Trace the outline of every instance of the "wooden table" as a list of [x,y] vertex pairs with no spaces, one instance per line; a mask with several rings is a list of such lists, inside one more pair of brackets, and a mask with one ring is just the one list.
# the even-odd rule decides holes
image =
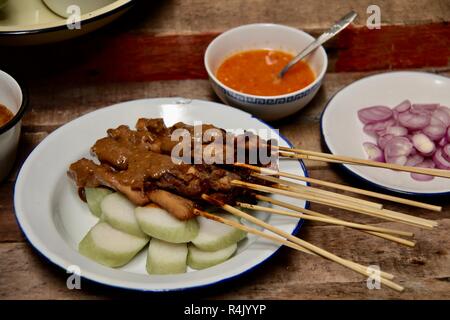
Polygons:
[[[31,249],[18,228],[13,211],[13,189],[18,169],[32,149],[52,131],[67,122],[93,110],[122,101],[141,98],[177,96],[218,101],[208,83],[202,61],[203,50],[217,34],[231,27],[252,22],[277,22],[297,27],[316,35],[349,10],[354,9],[360,14],[354,26],[343,32],[338,39],[327,46],[330,64],[323,86],[317,96],[306,109],[286,119],[273,123],[294,145],[320,151],[319,118],[325,103],[336,91],[354,81],[374,72],[396,69],[418,69],[450,76],[450,2],[446,0],[417,0],[377,1],[382,13],[382,30],[368,30],[365,26],[367,7],[372,1],[305,0],[299,1],[277,0],[216,1],[202,0],[176,1],[144,1],[116,23],[95,33],[70,42],[31,48],[1,48],[2,68],[20,73],[28,85],[31,105],[23,121],[23,130],[17,167],[6,182],[0,183],[0,299],[37,299],[136,298],[138,293],[116,290],[86,282],[82,282],[82,290],[67,290],[65,272],[47,262]],[[265,265],[237,281],[204,290],[191,292],[187,297],[246,299],[378,299],[382,298],[405,299],[450,299],[450,221],[449,216],[450,206],[447,201],[444,212],[434,213],[388,204],[388,208],[397,209],[439,221],[440,226],[431,232],[402,227],[416,232],[417,246],[412,249],[347,229],[318,223],[308,223],[301,229],[300,236],[343,257],[365,264],[379,264],[383,270],[397,274],[397,281],[407,288],[402,295],[388,289],[368,290],[362,277],[338,265],[284,248]],[[353,183],[335,169],[321,163],[306,163],[311,177],[340,182]],[[359,217],[318,205],[312,205],[313,210],[378,226],[394,226],[394,224],[363,216]],[[173,295],[158,295],[162,299]]]

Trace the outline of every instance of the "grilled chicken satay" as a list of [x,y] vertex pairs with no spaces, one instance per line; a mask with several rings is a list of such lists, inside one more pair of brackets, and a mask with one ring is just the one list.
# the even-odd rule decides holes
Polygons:
[[[237,195],[242,194],[242,190],[237,189],[231,185],[231,181],[237,179],[249,179],[246,170],[233,169],[237,172],[230,171],[216,165],[195,165],[179,163],[171,158],[170,154],[176,142],[171,141],[170,135],[175,129],[184,128],[190,132],[194,132],[194,127],[179,123],[169,128],[165,126],[162,119],[139,119],[136,126],[139,130],[132,130],[128,127],[123,125],[115,129],[109,129],[107,137],[98,140],[91,149],[92,153],[99,159],[100,165],[88,159],[82,159],[72,164],[69,169],[69,176],[73,178],[79,188],[102,186],[106,186],[123,193],[133,202],[138,205],[144,205],[150,202],[155,202],[178,218],[185,219],[192,217],[193,202],[185,198],[200,200],[203,193],[213,194],[228,203],[233,203]],[[209,125],[204,125],[203,130],[216,127]]]

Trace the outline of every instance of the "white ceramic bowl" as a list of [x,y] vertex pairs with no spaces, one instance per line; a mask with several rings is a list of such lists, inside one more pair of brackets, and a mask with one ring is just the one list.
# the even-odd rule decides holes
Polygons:
[[242,93],[230,88],[219,81],[215,75],[218,68],[225,59],[237,52],[254,49],[272,49],[286,51],[295,55],[303,49],[314,40],[312,36],[300,30],[283,25],[265,24],[251,24],[238,27],[224,32],[212,41],[205,52],[204,63],[213,89],[224,103],[246,110],[256,116],[268,121],[280,119],[296,112],[304,107],[315,95],[319,89],[326,71],[328,62],[325,50],[321,47],[311,54],[305,59],[315,74],[315,80],[305,88],[291,93],[275,96],[260,96]]
[[[450,106],[450,78],[430,73],[401,71],[399,72],[388,72],[369,76],[354,82],[335,94],[328,103],[322,115],[321,126],[323,141],[331,153],[365,159],[367,156],[362,145],[365,141],[376,142],[374,138],[363,132],[363,125],[357,117],[357,111],[365,107],[375,105],[384,105],[392,107],[408,98],[412,103],[439,103],[446,106]],[[450,183],[448,179],[442,178],[436,178],[430,181],[420,182],[412,179],[409,173],[371,167],[348,165],[341,166],[351,174],[357,177],[370,186],[411,196],[449,197],[450,193]]]
[[0,126],[0,181],[5,178],[13,166],[16,155],[17,147],[19,140],[21,128],[21,119],[25,111],[27,104],[23,91],[15,79],[8,74],[0,70],[0,103],[7,107],[15,116],[8,122],[2,126]]

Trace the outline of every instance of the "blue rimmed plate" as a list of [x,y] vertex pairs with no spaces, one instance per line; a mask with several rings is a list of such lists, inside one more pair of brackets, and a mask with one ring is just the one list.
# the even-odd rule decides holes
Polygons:
[[[362,145],[365,141],[375,142],[375,138],[363,133],[363,125],[357,117],[357,111],[362,108],[374,105],[384,105],[393,107],[407,98],[414,103],[439,103],[450,107],[450,78],[430,73],[401,71],[384,73],[366,77],[352,83],[335,94],[327,104],[321,118],[321,130],[323,141],[331,153],[338,155],[346,155],[358,158],[367,159],[366,155]],[[375,187],[411,196],[430,196],[439,197],[450,194],[450,180],[443,178],[435,178],[431,181],[423,182],[413,180],[409,173],[369,167],[344,164],[342,168],[363,181]]]
[[[78,197],[75,186],[66,174],[69,164],[82,157],[88,157],[90,148],[98,138],[104,136],[107,129],[123,124],[133,127],[139,117],[157,118],[162,117],[169,126],[181,120],[189,124],[200,120],[226,129],[238,129],[269,130],[279,137],[279,145],[289,146],[289,142],[282,138],[270,127],[247,113],[231,107],[212,102],[174,98],[161,98],[130,101],[104,108],[85,115],[57,129],[35,148],[22,167],[16,183],[14,204],[17,219],[26,237],[33,246],[53,263],[65,269],[73,265],[80,267],[82,276],[96,282],[122,288],[146,291],[163,291],[178,290],[206,286],[239,276],[261,264],[269,258],[279,249],[279,245],[251,235],[240,245],[237,254],[224,263],[201,271],[190,270],[184,274],[160,276],[150,276],[146,273],[145,264],[146,254],[145,250],[124,267],[116,269],[109,268],[98,264],[79,254],[77,250],[78,243],[97,220]],[[289,233],[295,233],[302,223],[298,219],[282,216],[273,216],[257,212],[258,217]],[[280,170],[306,176],[306,170],[302,163],[287,161],[280,163]],[[303,200],[287,199],[281,196],[273,196],[281,200],[288,201],[302,207],[308,205]]]

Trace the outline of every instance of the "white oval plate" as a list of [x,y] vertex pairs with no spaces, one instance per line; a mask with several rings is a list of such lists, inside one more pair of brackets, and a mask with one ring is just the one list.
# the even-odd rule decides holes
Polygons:
[[[89,211],[87,207],[78,197],[75,185],[65,174],[71,163],[82,157],[89,157],[89,150],[98,138],[105,136],[106,130],[125,123],[133,128],[138,117],[156,118],[161,116],[169,126],[179,121],[190,123],[200,120],[224,128],[266,129],[273,130],[267,125],[243,111],[227,106],[210,102],[177,98],[163,98],[130,101],[104,108],[85,115],[68,123],[56,130],[37,146],[25,162],[20,172],[16,183],[14,201],[17,219],[25,235],[32,245],[53,263],[65,269],[73,265],[80,267],[82,277],[104,284],[122,288],[149,291],[163,291],[178,290],[209,285],[238,276],[260,264],[271,256],[279,249],[279,245],[250,235],[239,247],[238,253],[225,263],[199,271],[190,270],[186,274],[159,276],[148,276],[145,268],[146,250],[144,250],[127,265],[117,269],[109,268],[96,263],[79,254],[77,250],[78,243],[97,220]],[[272,216],[258,213],[259,217],[286,232],[293,233],[302,225],[298,219],[281,216]],[[279,163],[282,170],[301,175],[307,175],[302,163],[286,161]],[[302,207],[308,205],[303,201],[274,196],[281,200],[288,201]],[[288,141],[280,137],[279,145],[289,146]]]
[[[346,155],[366,159],[366,155],[362,145],[366,141],[375,142],[375,138],[363,133],[363,125],[357,117],[357,111],[362,108],[373,105],[385,105],[391,108],[407,98],[413,103],[439,103],[450,107],[450,79],[446,77],[429,73],[417,72],[388,72],[367,77],[354,82],[335,94],[328,103],[322,115],[321,124],[322,137],[330,152],[337,155]],[[350,165],[346,164],[342,166],[356,176],[378,187],[405,194],[428,196],[440,196],[450,193],[450,184],[448,179],[442,178],[436,178],[428,182],[421,182],[413,180],[409,173],[399,172],[384,169]]]

